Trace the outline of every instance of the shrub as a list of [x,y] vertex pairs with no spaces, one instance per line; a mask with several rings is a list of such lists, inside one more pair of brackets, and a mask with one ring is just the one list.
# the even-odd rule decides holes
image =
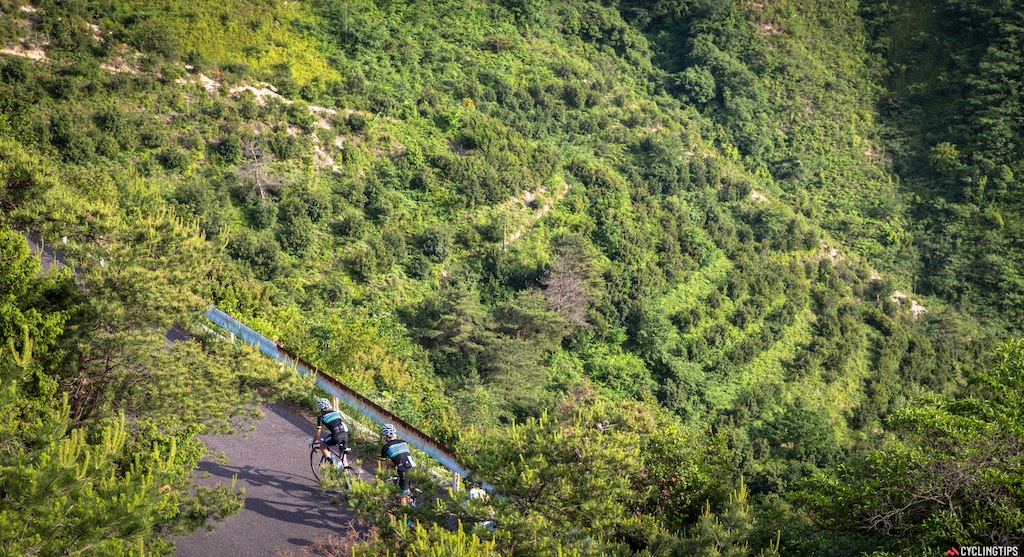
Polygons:
[[237,135],[232,134],[224,136],[214,148],[214,153],[223,163],[231,165],[238,165],[242,160],[242,145],[241,140]]
[[316,240],[316,228],[307,216],[302,215],[292,219],[287,223],[283,223],[278,232],[278,240],[286,252],[296,257],[302,257],[306,255],[313,246]]
[[142,146],[148,149],[155,149],[164,145],[164,139],[162,134],[155,126],[147,125],[140,130],[139,139]]
[[429,228],[419,235],[416,240],[417,245],[425,257],[432,262],[439,263],[443,262],[450,256],[453,243],[452,233],[446,227],[438,226],[434,226]]
[[185,171],[189,166],[189,159],[188,155],[178,148],[173,147],[163,151],[159,156],[160,163],[169,171]]
[[259,201],[256,205],[250,208],[250,215],[255,226],[259,229],[265,229],[271,227],[276,223],[278,216],[278,205],[272,201],[263,199]]
[[228,252],[231,256],[248,264],[252,269],[258,278],[265,280],[271,280],[277,277],[281,269],[282,264],[279,244],[274,239],[258,236],[246,230],[231,239],[228,244]]
[[92,161],[96,154],[94,141],[75,119],[68,115],[60,115],[51,122],[52,143],[60,152],[65,161],[75,164],[84,164]]

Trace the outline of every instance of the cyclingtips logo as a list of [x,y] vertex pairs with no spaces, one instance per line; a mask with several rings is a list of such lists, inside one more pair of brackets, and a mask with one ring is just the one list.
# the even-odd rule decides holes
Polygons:
[[959,546],[953,545],[944,554],[949,557],[1019,557],[1018,546]]

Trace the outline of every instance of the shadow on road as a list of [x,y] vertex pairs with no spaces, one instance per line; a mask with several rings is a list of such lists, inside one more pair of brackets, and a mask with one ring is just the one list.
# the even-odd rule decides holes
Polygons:
[[[313,483],[312,479],[294,475],[288,472],[247,466],[224,466],[213,462],[205,461],[199,464],[198,471],[219,478],[229,480],[236,476],[240,484],[247,485],[247,494],[245,500],[245,509],[274,520],[315,527],[329,528],[337,522],[336,509],[327,504],[326,497]],[[258,493],[260,487],[268,487],[287,497],[275,500],[265,499],[253,494],[254,491]],[[324,507],[310,506],[322,501]]]

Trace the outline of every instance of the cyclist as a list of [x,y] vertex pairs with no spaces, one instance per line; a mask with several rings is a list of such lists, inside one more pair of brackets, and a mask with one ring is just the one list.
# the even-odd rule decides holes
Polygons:
[[410,494],[411,480],[407,474],[416,465],[410,454],[409,446],[407,442],[397,437],[397,430],[393,424],[384,424],[379,432],[388,440],[381,449],[380,460],[390,459],[398,471],[398,485],[400,489],[403,504],[408,504],[411,500]]
[[480,484],[473,484],[468,493],[468,497],[469,501],[478,501],[487,505],[486,507],[489,517],[477,521],[476,525],[486,528],[493,532],[496,528],[495,513],[488,503],[489,499],[488,493],[484,490]]
[[[320,412],[317,422],[317,427],[314,439],[318,440],[320,449],[325,458],[330,458],[337,469],[345,465],[335,457],[327,447],[339,444],[339,453],[346,454],[348,439],[348,428],[344,423],[339,412],[334,409],[330,400],[321,397],[316,404]],[[321,432],[326,427],[330,432],[328,436],[321,438]]]
[[468,493],[470,500],[479,500],[485,502],[489,499],[487,492],[478,485],[474,484],[471,488]]

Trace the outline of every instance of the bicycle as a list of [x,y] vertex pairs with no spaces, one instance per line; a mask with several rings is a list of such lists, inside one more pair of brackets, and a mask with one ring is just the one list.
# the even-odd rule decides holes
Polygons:
[[[327,464],[334,466],[332,459],[324,456],[321,450],[320,442],[309,438],[308,442],[311,448],[310,455],[310,466],[314,477],[318,482],[321,480],[323,473],[322,467]],[[337,468],[339,472],[345,479],[345,485],[348,486],[348,479],[356,475],[356,471],[350,464],[349,455],[351,448],[347,447],[342,451],[339,450],[340,445],[329,445],[328,450],[338,461],[342,463],[342,466]]]
[[[390,476],[387,481],[397,487],[400,487],[400,478],[397,476]],[[410,485],[410,495],[417,496],[422,494],[421,490],[414,486]]]
[[[417,508],[423,493],[420,489],[415,486],[410,484],[408,493],[401,496],[402,505],[407,505],[413,509]],[[386,482],[393,485],[398,488],[401,488],[400,476],[395,475],[387,478]]]

